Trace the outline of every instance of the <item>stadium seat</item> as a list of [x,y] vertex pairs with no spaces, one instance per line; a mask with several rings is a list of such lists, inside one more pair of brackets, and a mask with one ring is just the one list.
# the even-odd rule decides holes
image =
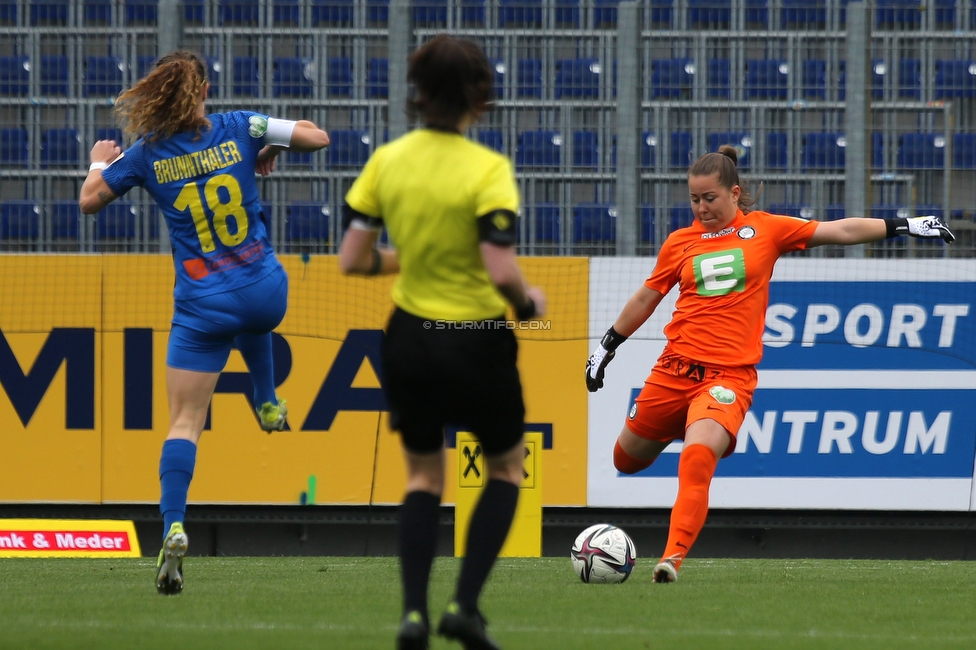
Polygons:
[[555,0],[554,19],[557,26],[568,28],[577,29],[581,28],[580,11],[580,0]]
[[30,6],[30,22],[32,26],[45,25],[43,26],[63,25],[67,25],[68,19],[68,0],[29,0]]
[[677,168],[687,168],[693,163],[692,138],[691,132],[671,132],[670,144],[671,148],[670,153],[670,166]]
[[825,209],[824,214],[824,220],[831,221],[845,218],[846,210],[844,204],[828,204]]
[[40,228],[40,212],[38,204],[32,200],[19,200],[0,203],[0,240],[35,240],[39,238]]
[[301,13],[301,5],[300,0],[274,0],[272,14],[273,20],[275,25],[290,25],[295,26],[299,25]]
[[125,8],[125,18],[126,24],[155,24],[158,18],[158,0],[125,0],[124,4]]
[[312,0],[311,13],[311,21],[313,26],[317,26],[321,24],[327,24],[335,26],[352,26],[354,19],[354,0]]
[[436,27],[445,27],[447,23],[448,5],[448,0],[416,0],[413,4],[413,20],[415,26],[427,28]]
[[617,214],[614,206],[607,203],[580,203],[573,208],[573,244],[611,244],[616,242],[616,220]]
[[708,152],[717,152],[722,145],[731,145],[736,151],[738,159],[737,167],[744,169],[751,167],[752,157],[752,138],[749,134],[742,132],[717,132],[709,134],[708,139]]
[[498,0],[498,26],[502,28],[542,28],[542,0]]
[[787,96],[789,76],[789,66],[787,61],[763,60],[746,60],[745,99],[774,99],[785,100]]
[[600,79],[602,68],[599,59],[591,58],[583,58],[581,59],[561,59],[556,61],[555,90],[555,98],[595,98],[599,97]]
[[869,208],[870,217],[875,218],[889,219],[900,218],[905,218],[914,216],[906,207],[892,204],[872,204]]
[[51,202],[50,215],[51,238],[55,240],[79,240],[79,227],[82,216],[77,200],[59,200]]
[[202,24],[204,21],[206,11],[205,0],[184,0],[184,21],[189,24]]
[[367,70],[366,93],[367,97],[372,98],[388,98],[389,72],[388,60],[384,58],[371,58],[368,62]]
[[534,229],[535,243],[560,244],[560,209],[558,205],[554,203],[538,203],[528,212],[534,216]]
[[813,59],[812,60],[805,60],[801,62],[801,93],[804,98],[826,100],[826,60]]
[[769,132],[766,137],[766,166],[770,168],[785,169],[789,167],[788,143],[788,135],[784,132]]
[[953,167],[957,169],[976,169],[976,133],[958,133],[953,136],[952,149],[953,147]]
[[882,169],[884,166],[884,134],[879,131],[871,133],[871,169]]
[[640,166],[644,168],[655,168],[657,160],[657,148],[658,140],[656,134],[649,132],[644,132],[642,135],[640,159]]
[[29,56],[1,56],[0,61],[0,95],[11,96],[25,96],[29,93],[30,65]]
[[745,0],[745,13],[744,20],[747,26],[754,27],[769,28],[769,12],[767,0]]
[[899,99],[906,99],[921,100],[921,63],[920,59],[906,58],[899,59],[898,71],[899,75],[896,84],[896,94]]
[[652,205],[645,204],[640,207],[640,228],[639,239],[642,244],[654,244],[656,240],[655,209]]
[[221,62],[215,57],[205,55],[204,60],[206,66],[209,86],[208,97],[219,97],[221,93],[221,85],[220,85],[222,66]]
[[560,166],[562,138],[558,132],[546,130],[536,130],[519,133],[516,154],[516,166],[520,168],[533,167],[556,167]]
[[331,216],[329,206],[318,202],[293,202],[288,204],[286,211],[286,220],[285,237],[287,241],[321,244],[327,245],[331,239]]
[[593,0],[593,27],[596,29],[616,29],[617,25],[617,8],[620,0]]
[[0,166],[7,167],[27,167],[29,159],[28,138],[28,131],[24,128],[2,128],[0,131]]
[[136,207],[127,201],[115,201],[106,206],[96,214],[95,233],[95,239],[100,241],[113,240],[133,240],[138,238]]
[[362,167],[368,159],[370,154],[370,136],[368,131],[349,129],[351,130],[338,130],[330,131],[330,145],[328,149],[328,162],[331,167]]
[[220,25],[257,25],[259,20],[259,12],[260,10],[258,0],[218,0],[218,20]]
[[680,204],[674,204],[670,209],[670,219],[669,224],[671,233],[678,229],[690,226],[695,221],[694,213],[689,203],[685,202]]
[[18,6],[14,0],[0,0],[0,24],[16,24],[18,15]]
[[106,96],[113,97],[122,92],[125,65],[121,56],[88,56],[86,60],[83,90],[86,97]]
[[542,63],[540,59],[530,58],[519,60],[517,68],[517,94],[519,98],[531,98],[542,99]]
[[652,27],[662,28],[671,28],[673,25],[673,14],[674,0],[648,0],[645,6],[645,12],[649,12],[649,19]]
[[773,214],[782,215],[806,219],[814,219],[814,209],[807,204],[791,203],[775,203],[769,205],[764,211]]
[[122,130],[113,126],[112,128],[100,128],[96,130],[95,139],[98,140],[110,140],[115,142],[122,148],[124,141],[124,135]]
[[976,61],[968,60],[936,60],[935,65],[936,77],[934,87],[934,98],[938,100],[959,97],[976,97]]
[[710,98],[720,98],[729,99],[731,95],[731,68],[729,59],[711,59],[708,61],[707,90],[706,94]]
[[485,5],[486,0],[457,0],[456,3],[460,10],[460,18],[462,26],[469,27],[483,27],[485,23],[486,12]]
[[247,96],[256,97],[260,96],[259,69],[259,62],[257,57],[235,57],[233,63],[233,94],[240,96]]
[[352,58],[348,57],[334,57],[329,59],[328,78],[328,92],[330,96],[337,97],[351,97],[353,84]]
[[313,92],[314,64],[311,59],[303,58],[290,58],[280,57],[274,59],[272,88],[274,97],[310,97]]
[[83,15],[86,24],[110,24],[112,21],[112,14],[113,0],[84,0],[84,8]]
[[898,138],[897,160],[896,164],[898,169],[942,169],[944,165],[945,137],[939,134],[916,132],[900,134]]
[[366,0],[367,12],[367,21],[374,24],[379,23],[385,24],[388,23],[389,7],[389,0]]
[[824,132],[816,132],[804,135],[801,150],[801,166],[802,170],[815,169],[843,169],[845,161],[845,152],[846,140],[842,133]]
[[692,29],[729,29],[731,25],[731,0],[688,0],[688,26]]
[[690,99],[695,71],[694,62],[690,59],[659,59],[651,61],[651,99]]
[[66,128],[45,129],[41,134],[41,144],[40,159],[42,168],[61,167],[72,167],[80,165],[81,161],[80,148],[80,137],[77,130]]
[[506,90],[506,75],[508,67],[504,60],[495,58],[490,58],[489,64],[493,72],[493,88],[496,98],[504,98]]
[[876,0],[876,12],[875,29],[896,29],[900,30],[915,29],[920,28],[923,8],[919,0]]
[[955,29],[956,0],[935,0],[935,28],[951,30]]
[[139,55],[137,61],[137,78],[140,79],[144,78],[152,68],[155,63],[156,57],[152,55]]
[[573,166],[589,168],[594,170],[598,167],[600,160],[600,150],[598,142],[598,135],[596,131],[588,130],[579,130],[573,132]]
[[282,158],[287,168],[295,168],[308,167],[312,166],[314,153],[312,152],[284,151]]
[[480,128],[477,133],[476,139],[480,143],[487,147],[499,152],[504,152],[504,138],[501,131],[493,129]]
[[782,0],[780,27],[785,29],[823,30],[826,25],[826,0]]

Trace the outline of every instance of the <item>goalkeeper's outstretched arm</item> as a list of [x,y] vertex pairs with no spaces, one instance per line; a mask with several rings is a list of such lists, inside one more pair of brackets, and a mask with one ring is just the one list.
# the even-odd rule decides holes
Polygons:
[[615,355],[616,348],[638,329],[654,312],[663,298],[663,294],[642,285],[629,299],[613,325],[609,328],[599,344],[587,361],[585,378],[588,391],[594,392],[603,387],[606,368]]

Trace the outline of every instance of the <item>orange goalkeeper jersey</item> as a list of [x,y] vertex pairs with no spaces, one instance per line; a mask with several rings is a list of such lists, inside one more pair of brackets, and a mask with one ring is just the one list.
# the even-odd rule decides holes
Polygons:
[[755,365],[761,360],[765,313],[768,301],[768,287],[775,262],[784,253],[804,249],[817,228],[817,222],[756,211],[744,215],[740,210],[730,225],[717,233],[708,233],[696,219],[692,226],[674,231],[662,246],[654,271],[644,285],[666,295],[676,283],[680,291],[672,318],[664,330],[671,352],[693,360],[724,366]]

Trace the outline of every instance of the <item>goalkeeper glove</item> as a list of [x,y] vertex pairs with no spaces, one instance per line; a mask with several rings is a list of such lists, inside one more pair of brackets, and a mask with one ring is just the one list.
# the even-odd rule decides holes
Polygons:
[[628,338],[619,334],[611,326],[596,349],[589,358],[586,365],[586,385],[589,392],[595,392],[604,386],[605,368],[614,357],[616,348]]
[[927,239],[940,238],[946,243],[952,243],[955,238],[945,222],[941,217],[935,215],[917,216],[919,217],[886,219],[887,237],[893,237],[903,235]]

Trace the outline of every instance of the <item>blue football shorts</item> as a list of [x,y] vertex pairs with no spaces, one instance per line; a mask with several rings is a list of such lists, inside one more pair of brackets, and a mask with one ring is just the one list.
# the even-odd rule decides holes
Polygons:
[[227,362],[235,337],[244,334],[256,335],[269,334],[283,319],[287,308],[288,276],[282,268],[256,282],[234,290],[190,300],[179,300],[175,302],[167,355],[167,365],[174,368],[203,372],[221,372]]

